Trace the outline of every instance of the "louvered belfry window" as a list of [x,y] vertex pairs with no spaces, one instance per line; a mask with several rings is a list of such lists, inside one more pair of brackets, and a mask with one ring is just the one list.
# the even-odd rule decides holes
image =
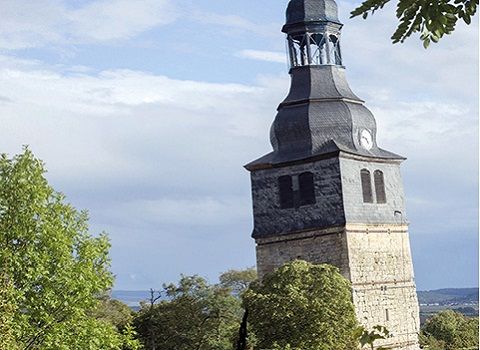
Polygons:
[[361,172],[361,181],[363,197],[363,202],[366,203],[373,203],[372,185],[371,180],[371,176],[370,171],[366,169],[362,169]]
[[287,175],[286,176],[282,176],[278,178],[279,187],[280,201],[280,206],[282,209],[295,207],[294,206],[294,199],[292,181],[292,177]]
[[384,180],[384,175],[382,171],[378,170],[374,171],[374,180],[376,197],[376,201],[381,204],[386,202],[386,196]]
[[300,205],[310,205],[316,203],[315,194],[314,181],[314,177],[313,173],[309,172],[305,172],[300,174],[298,178],[299,182],[300,200]]

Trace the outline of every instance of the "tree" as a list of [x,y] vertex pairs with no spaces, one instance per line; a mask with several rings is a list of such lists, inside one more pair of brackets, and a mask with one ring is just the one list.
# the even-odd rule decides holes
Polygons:
[[124,330],[133,322],[133,318],[134,314],[131,308],[127,305],[119,300],[111,299],[109,295],[104,295],[99,298],[99,303],[97,307],[92,311],[92,315],[95,319],[104,321],[113,324],[120,332]]
[[142,303],[142,307],[134,321],[135,326],[147,350],[173,349],[178,350],[231,350],[241,321],[242,313],[240,301],[232,295],[230,290],[217,285],[209,285],[206,280],[198,276],[182,276],[178,284],[163,285],[162,297],[157,304],[149,303]]
[[421,340],[424,345],[434,345],[432,348],[444,346],[444,349],[448,350],[459,349],[478,349],[479,345],[478,318],[468,318],[459,313],[452,310],[446,310],[440,312],[427,320],[422,328]]
[[114,278],[109,271],[109,241],[105,234],[93,238],[88,232],[88,218],[86,212],[80,212],[65,202],[65,197],[50,186],[44,176],[45,172],[44,164],[33,156],[32,152],[25,147],[24,152],[10,159],[4,154],[0,156],[0,257],[1,275],[0,308],[11,312],[5,313],[7,320],[1,319],[2,332],[8,332],[11,343],[21,349],[75,350],[86,349],[119,349],[127,343],[136,344],[129,341],[132,334],[127,332],[126,337],[119,333],[111,323],[96,319],[91,314],[98,304],[97,297],[111,287]]
[[18,350],[17,344],[15,340],[14,328],[13,324],[14,316],[17,310],[13,301],[13,294],[14,290],[10,280],[6,278],[4,271],[0,269],[0,350]]
[[219,276],[220,284],[221,287],[230,289],[235,296],[239,296],[248,288],[251,283],[257,279],[257,272],[255,267],[251,267],[244,270],[230,270],[223,273]]
[[330,350],[356,348],[356,341],[354,332],[357,328],[350,284],[339,272],[337,268],[328,264],[316,265],[299,260],[284,265],[264,278],[263,282],[253,282],[243,296],[244,304],[249,313],[248,320],[257,339],[259,349],[277,349]]
[[[452,34],[458,21],[462,20],[467,24],[471,24],[471,19],[476,13],[478,4],[478,0],[431,0],[427,1],[421,0],[399,0],[397,4],[396,16],[399,20],[399,25],[391,38],[394,43],[403,42],[414,33],[421,33],[420,38],[423,42],[424,47],[427,48],[431,42],[437,42],[446,34]],[[372,14],[376,11],[383,8],[390,0],[365,0],[361,5],[351,12],[351,17],[362,16],[365,20],[370,12]]]

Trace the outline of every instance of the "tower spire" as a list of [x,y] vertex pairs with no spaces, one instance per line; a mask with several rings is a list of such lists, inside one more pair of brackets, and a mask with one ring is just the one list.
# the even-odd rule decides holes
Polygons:
[[291,84],[289,94],[279,106],[277,115],[271,127],[270,136],[273,152],[245,166],[250,170],[274,166],[291,162],[307,161],[310,159],[328,154],[342,152],[375,158],[396,159],[404,158],[379,148],[376,141],[376,121],[369,109],[364,106],[364,101],[354,94],[350,88],[345,75],[340,46],[341,31],[343,24],[339,21],[337,6],[334,0],[291,0],[286,11],[286,23],[281,30],[286,34],[289,49]]

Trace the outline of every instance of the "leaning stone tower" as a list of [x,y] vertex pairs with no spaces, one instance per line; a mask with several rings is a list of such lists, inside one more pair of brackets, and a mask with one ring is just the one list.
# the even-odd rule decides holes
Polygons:
[[254,220],[253,237],[256,243],[257,265],[260,276],[293,259],[301,259],[316,263],[329,263],[337,266],[351,283],[358,321],[370,329],[375,325],[384,325],[392,332],[392,337],[376,344],[394,349],[418,349],[419,314],[409,242],[408,225],[405,213],[405,202],[399,165],[405,158],[378,147],[376,140],[377,129],[375,119],[362,100],[353,93],[346,80],[340,47],[341,24],[337,14],[337,6],[334,0],[291,0],[288,5],[285,24],[282,30],[287,36],[290,63],[291,87],[288,95],[278,108],[278,113],[271,128],[270,138],[273,148],[272,152],[246,165],[251,174]]

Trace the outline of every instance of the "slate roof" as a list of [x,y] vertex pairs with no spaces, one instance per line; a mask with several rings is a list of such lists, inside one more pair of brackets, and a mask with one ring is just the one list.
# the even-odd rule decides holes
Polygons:
[[303,22],[318,22],[329,21],[339,23],[337,5],[334,0],[291,0],[288,5],[286,13],[286,26]]
[[[251,170],[259,168],[277,166],[284,163],[295,162],[333,153],[344,152],[372,158],[392,159],[403,160],[403,157],[379,148],[376,142],[376,123],[373,114],[363,105],[363,101],[352,92],[347,82],[343,66],[323,65],[321,66],[305,66],[292,68],[292,82],[290,92],[278,108],[278,113],[271,127],[270,138],[274,151],[246,165],[247,169]],[[367,129],[372,133],[374,145],[368,151],[359,144],[359,130]]]
[[[335,141],[331,140],[321,146],[317,153],[308,155],[299,153],[297,154],[289,154],[287,158],[283,153],[271,152],[245,165],[245,168],[250,171],[261,169],[269,168],[291,164],[307,162],[322,158],[326,158],[336,156],[341,152],[349,154],[359,155],[368,157],[372,157],[371,153],[367,151],[360,151],[353,150]],[[378,148],[374,157],[375,158],[401,161],[406,159],[406,158],[391,152]]]

